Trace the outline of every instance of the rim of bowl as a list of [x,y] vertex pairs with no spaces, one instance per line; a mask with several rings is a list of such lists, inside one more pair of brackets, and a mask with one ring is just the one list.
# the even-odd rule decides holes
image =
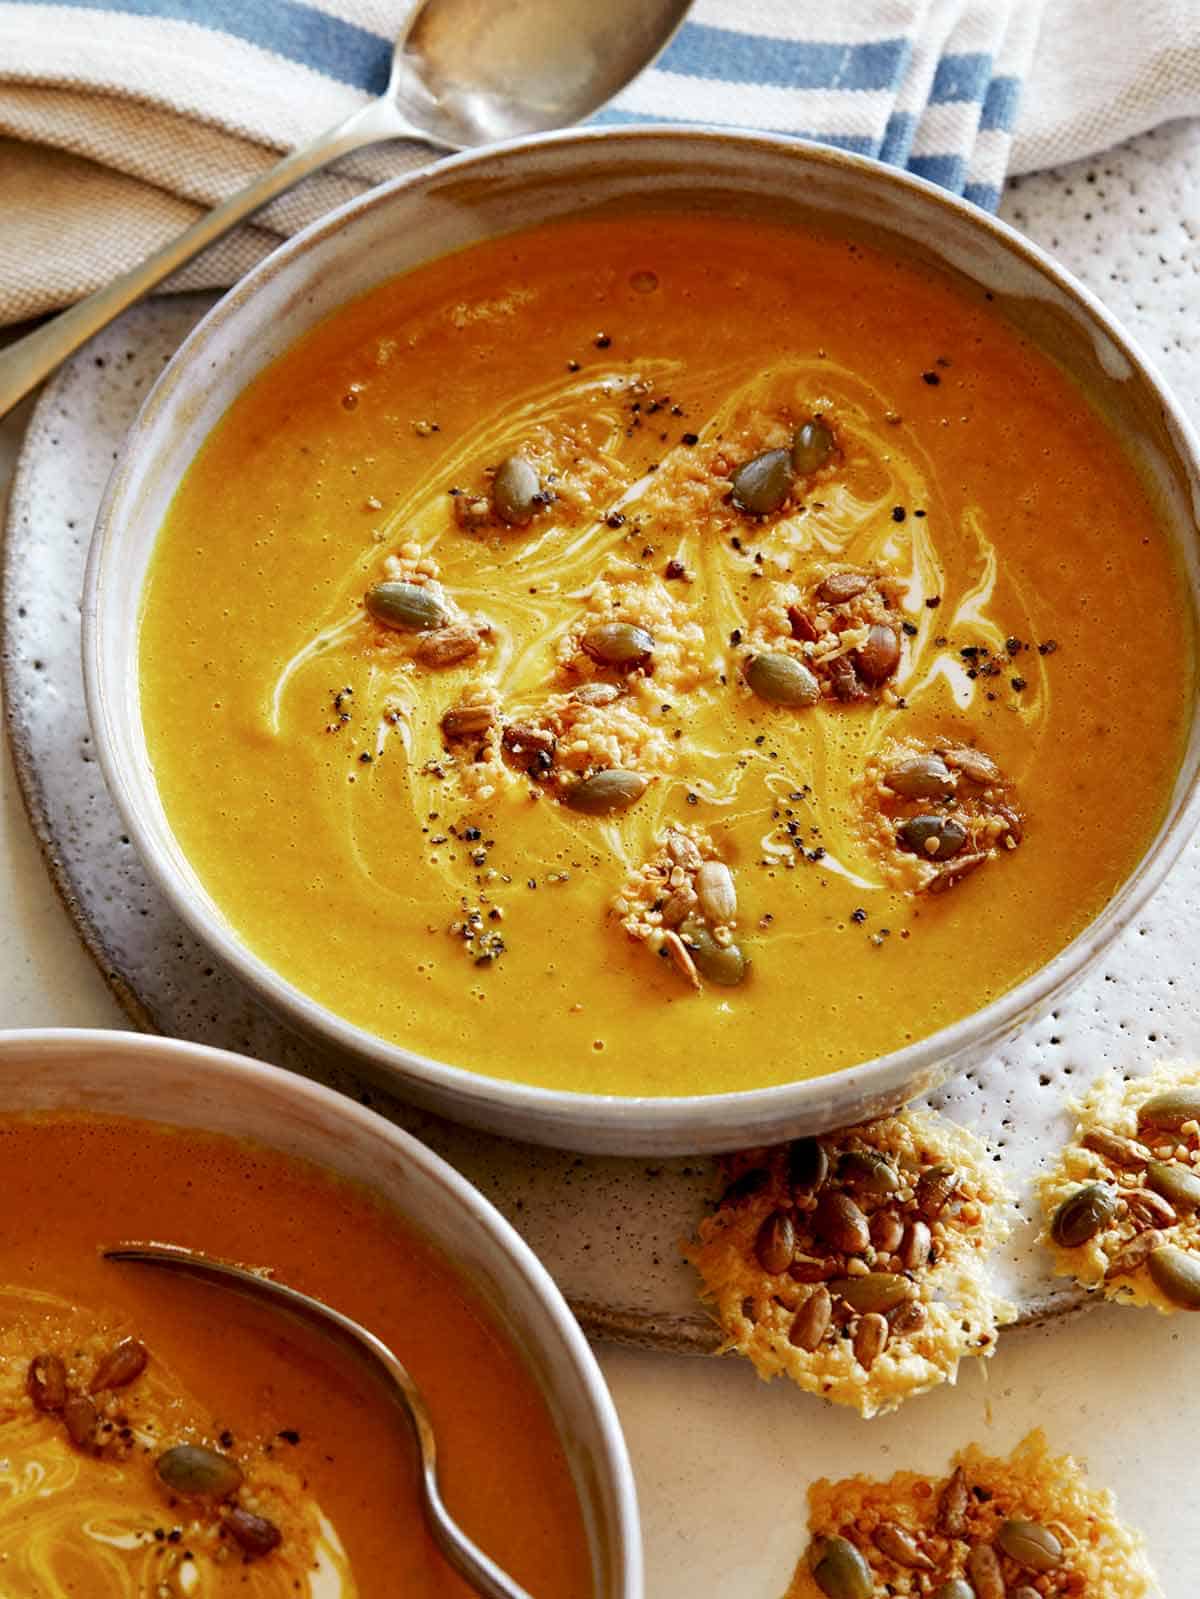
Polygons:
[[[632,1466],[616,1408],[593,1350],[553,1278],[528,1244],[488,1199],[444,1159],[387,1118],[328,1087],[274,1065],[213,1046],[163,1036],[116,1029],[28,1028],[0,1030],[0,1059],[22,1050],[45,1051],[49,1054],[86,1054],[93,1059],[135,1051],[152,1058],[166,1056],[193,1060],[207,1072],[249,1082],[264,1077],[280,1085],[289,1096],[322,1112],[323,1127],[339,1119],[391,1142],[406,1162],[443,1190],[481,1226],[498,1254],[507,1257],[523,1278],[541,1314],[565,1348],[602,1442],[601,1466],[608,1479],[614,1510],[613,1574],[621,1599],[642,1599],[644,1579],[640,1516]],[[429,1245],[457,1274],[457,1268],[438,1243]],[[0,1115],[4,1111],[0,1081]]]
[[[1156,367],[1096,296],[1047,253],[1002,220],[927,180],[872,159],[800,138],[697,124],[638,124],[563,130],[514,139],[449,156],[371,189],[321,217],[280,246],[229,289],[190,332],[152,387],[131,426],[111,472],[93,530],[84,580],[82,647],[87,706],[103,774],[146,866],[184,923],[233,970],[277,1009],[343,1049],[384,1069],[416,1098],[467,1121],[557,1145],[611,1152],[705,1153],[733,1147],[753,1127],[755,1136],[778,1137],[812,1119],[812,1101],[834,1094],[896,1105],[916,1079],[931,1087],[963,1068],[968,1049],[994,1048],[1034,1013],[1043,1009],[1122,932],[1164,878],[1200,821],[1200,768],[1174,796],[1143,856],[1095,918],[1043,966],[989,1004],[902,1048],[835,1071],[764,1087],[704,1095],[632,1096],[598,1094],[512,1081],[444,1063],[384,1040],[319,1003],[270,967],[201,904],[160,853],[110,747],[107,690],[99,646],[98,597],[108,552],[117,540],[131,466],[152,419],[173,390],[176,376],[218,325],[253,298],[260,284],[351,220],[450,173],[551,146],[608,144],[729,143],[859,175],[865,182],[896,188],[967,223],[1002,251],[1015,254],[1078,306],[1115,344],[1169,422],[1200,487],[1200,439]],[[1200,590],[1193,589],[1193,612],[1200,612]]]

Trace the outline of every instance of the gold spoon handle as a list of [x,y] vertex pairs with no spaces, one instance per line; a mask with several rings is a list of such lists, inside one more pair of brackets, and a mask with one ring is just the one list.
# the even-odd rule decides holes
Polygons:
[[305,147],[286,156],[255,181],[214,208],[140,264],[57,315],[0,352],[0,418],[12,408],[82,344],[150,290],[255,211],[309,175],[356,149],[395,138],[409,138],[445,149],[444,143],[412,125],[397,108],[390,92],[367,105]]
[[246,1293],[268,1298],[341,1337],[384,1372],[412,1425],[420,1456],[423,1505],[431,1534],[449,1564],[486,1599],[532,1599],[528,1592],[502,1571],[460,1528],[443,1504],[437,1480],[436,1438],[423,1395],[401,1362],[383,1342],[363,1326],[328,1305],[285,1284],[232,1263],[169,1244],[126,1242],[102,1252],[106,1260],[163,1267],[210,1281],[215,1280]]

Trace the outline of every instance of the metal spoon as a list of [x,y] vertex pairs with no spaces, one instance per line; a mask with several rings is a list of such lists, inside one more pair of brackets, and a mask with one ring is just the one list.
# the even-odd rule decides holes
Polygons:
[[423,1395],[402,1363],[382,1341],[360,1324],[326,1304],[276,1280],[222,1260],[179,1246],[154,1243],[126,1242],[102,1252],[106,1260],[158,1266],[206,1280],[214,1280],[249,1295],[266,1298],[335,1335],[382,1370],[392,1394],[411,1422],[419,1453],[423,1507],[432,1536],[449,1564],[486,1599],[531,1599],[530,1595],[481,1551],[451,1517],[442,1500],[437,1480],[435,1435]]
[[662,50],[681,22],[691,0],[440,0],[417,0],[394,46],[389,82],[384,94],[308,145],[286,157],[249,186],[222,203],[149,258],[0,352],[0,417],[6,413],[73,352],[121,312],[245,218],[307,176],[359,148],[402,137],[453,150],[569,125],[589,115],[614,95]]

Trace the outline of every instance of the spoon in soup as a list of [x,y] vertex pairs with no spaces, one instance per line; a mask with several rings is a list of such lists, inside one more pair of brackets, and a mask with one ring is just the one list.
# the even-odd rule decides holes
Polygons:
[[81,345],[142,296],[247,217],[310,174],[362,147],[401,138],[455,151],[567,126],[587,117],[616,94],[664,48],[680,24],[692,0],[507,0],[416,0],[394,45],[388,84],[381,96],[282,161],[204,216],[152,256],[0,352],[0,418]]
[[155,1243],[125,1242],[102,1252],[105,1260],[155,1266],[224,1285],[249,1295],[265,1298],[340,1339],[382,1373],[393,1396],[410,1421],[419,1451],[419,1476],[424,1510],[431,1534],[447,1561],[485,1599],[532,1599],[528,1592],[499,1568],[460,1528],[443,1504],[438,1483],[436,1441],[430,1416],[422,1393],[403,1364],[382,1341],[362,1325],[327,1304],[281,1282],[235,1264],[180,1246]]

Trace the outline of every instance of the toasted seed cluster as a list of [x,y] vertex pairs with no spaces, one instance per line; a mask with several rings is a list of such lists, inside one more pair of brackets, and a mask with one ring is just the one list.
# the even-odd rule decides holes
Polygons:
[[764,1379],[785,1373],[802,1388],[872,1416],[954,1377],[963,1356],[992,1354],[999,1326],[1012,1318],[1012,1308],[997,1300],[989,1287],[986,1258],[1010,1230],[1010,1202],[983,1145],[973,1135],[931,1112],[911,1109],[832,1134],[727,1158],[724,1166],[725,1192],[684,1253],[697,1268],[725,1336],[724,1348],[746,1354]]
[[[844,704],[876,703],[901,666],[904,634],[897,608],[902,585],[895,575],[844,567],[816,566],[803,583],[771,583],[745,636],[746,650],[740,671],[749,691],[775,704],[814,705],[821,700]],[[783,699],[772,693],[772,676],[795,676],[799,668],[812,683],[811,696]]]
[[656,572],[615,556],[579,597],[580,610],[554,645],[560,686],[569,690],[583,681],[599,681],[630,688],[629,678],[653,679],[655,695],[691,692],[714,675],[704,628],[686,594]]
[[486,617],[466,613],[440,584],[438,564],[414,543],[407,543],[383,562],[385,575],[366,590],[363,599],[364,613],[382,647],[405,654],[417,669],[435,670],[457,666],[475,660],[490,640],[492,628]]
[[613,905],[626,934],[665,961],[683,982],[699,992],[707,983],[735,987],[745,978],[748,960],[735,939],[738,905],[734,876],[704,829],[679,825],[668,828],[651,857],[629,878]]
[[1200,1064],[1162,1063],[1147,1076],[1130,1081],[1110,1075],[1100,1078],[1083,1101],[1071,1106],[1078,1119],[1072,1139],[1039,1187],[1046,1227],[1042,1239],[1052,1251],[1058,1273],[1123,1304],[1152,1305],[1163,1312],[1200,1309]]
[[974,1444],[956,1455],[950,1475],[939,1479],[901,1471],[884,1483],[858,1477],[837,1482],[821,1479],[810,1489],[810,1543],[800,1560],[785,1599],[870,1599],[884,1594],[907,1599],[1100,1599],[1147,1599],[1156,1589],[1140,1535],[1121,1525],[1111,1493],[1090,1486],[1074,1458],[1051,1455],[1041,1431],[1030,1434],[1007,1458],[990,1458]]
[[984,750],[952,740],[931,744],[910,740],[892,740],[868,762],[860,789],[867,835],[889,880],[908,891],[935,894],[946,892],[982,867],[1005,856],[1022,844],[1024,823],[1013,784]]

